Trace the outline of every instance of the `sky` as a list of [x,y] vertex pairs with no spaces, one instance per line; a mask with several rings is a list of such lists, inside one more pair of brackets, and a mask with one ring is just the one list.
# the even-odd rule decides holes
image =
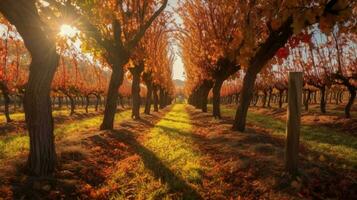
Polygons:
[[[179,46],[178,48],[175,44],[173,47],[173,48],[175,52],[175,60],[173,68],[173,79],[176,79],[185,80],[184,69],[184,67],[181,56],[179,54]],[[168,9],[171,11],[177,7],[177,4],[178,0],[169,0],[169,2]],[[174,15],[176,22],[177,23],[181,23],[181,21],[180,17],[176,14],[174,14]]]

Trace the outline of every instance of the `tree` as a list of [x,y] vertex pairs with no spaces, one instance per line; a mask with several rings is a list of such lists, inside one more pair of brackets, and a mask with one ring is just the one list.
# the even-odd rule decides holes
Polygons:
[[49,27],[41,18],[36,7],[36,0],[20,0],[16,1],[8,0],[2,0],[0,3],[0,11],[9,22],[14,25],[24,41],[26,47],[30,53],[32,58],[29,70],[30,72],[24,98],[24,104],[25,116],[30,138],[30,151],[28,159],[28,168],[31,173],[37,175],[48,175],[54,171],[56,164],[56,157],[54,141],[52,111],[50,95],[51,85],[52,80],[60,58],[56,52],[55,35]]
[[103,121],[100,127],[101,130],[112,129],[116,110],[118,95],[118,90],[123,81],[124,75],[124,65],[127,64],[131,55],[149,27],[165,8],[167,4],[168,0],[164,0],[159,8],[155,11],[155,7],[159,4],[155,1],[151,0],[138,1],[128,0],[121,1],[111,0],[104,3],[100,1],[68,1],[61,3],[54,0],[47,0],[50,4],[64,14],[69,14],[74,21],[74,26],[78,27],[82,34],[84,43],[83,48],[92,51],[96,52],[105,58],[106,62],[112,67],[112,74],[109,83]]
[[[321,24],[325,27],[331,27],[337,20],[341,21],[350,18],[353,9],[356,5],[356,2],[350,2],[343,0],[330,0],[328,1],[319,1],[312,5],[308,2],[302,4],[300,1],[276,1],[261,3],[253,3],[253,5],[243,5],[239,8],[245,11],[246,15],[242,17],[242,27],[246,26],[247,31],[244,37],[246,42],[244,46],[241,50],[240,59],[241,65],[246,68],[246,74],[244,78],[242,90],[240,98],[240,103],[237,110],[233,127],[234,130],[245,131],[246,118],[248,109],[253,93],[253,88],[257,75],[269,61],[287,42],[290,37],[295,33],[300,33],[302,29],[315,23]],[[248,39],[255,36],[251,41]],[[262,12],[265,17],[261,16]]]
[[194,67],[198,69],[188,71],[189,73],[194,72],[196,78],[192,80],[188,79],[191,85],[192,95],[190,101],[203,111],[207,111],[207,95],[212,88],[213,93],[213,115],[216,119],[221,117],[220,108],[220,94],[222,85],[224,81],[237,72],[240,68],[236,61],[242,41],[240,36],[242,31],[238,29],[238,20],[241,14],[237,8],[239,5],[239,1],[230,2],[222,0],[216,1],[208,1],[197,0],[193,1],[187,1],[181,4],[178,12],[183,20],[182,34],[179,38],[183,51],[183,58],[185,63],[186,69]]

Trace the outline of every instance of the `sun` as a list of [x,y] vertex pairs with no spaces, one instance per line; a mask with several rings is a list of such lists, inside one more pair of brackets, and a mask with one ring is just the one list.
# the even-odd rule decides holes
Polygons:
[[63,24],[62,26],[61,24],[59,35],[65,37],[73,37],[79,32],[78,29],[75,28],[69,25],[65,24]]

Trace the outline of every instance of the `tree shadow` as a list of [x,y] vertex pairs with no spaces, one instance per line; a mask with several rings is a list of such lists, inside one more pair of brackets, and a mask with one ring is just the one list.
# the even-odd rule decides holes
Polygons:
[[199,193],[188,184],[184,180],[178,176],[167,167],[155,154],[155,153],[145,147],[138,142],[133,136],[134,133],[125,129],[118,130],[114,130],[107,134],[109,137],[118,141],[125,143],[134,148],[135,151],[142,159],[145,167],[151,171],[156,178],[161,180],[169,185],[171,191],[181,193],[183,199],[202,199]]
[[[272,135],[271,131],[258,124],[248,124],[247,129],[245,133],[230,131],[227,132],[227,126],[224,126],[225,123],[214,122],[211,124],[206,123],[209,117],[204,114],[199,115],[194,109],[188,108],[191,120],[200,125],[195,129],[194,134],[199,135],[199,139],[194,140],[195,144],[204,152],[216,161],[222,166],[220,171],[227,174],[226,177],[236,177],[225,180],[228,183],[232,185],[232,191],[227,191],[228,193],[241,190],[239,188],[249,188],[249,192],[244,193],[242,197],[250,197],[252,194],[256,199],[264,198],[269,192],[286,194],[296,196],[299,189],[291,187],[289,177],[283,176],[284,168],[284,155],[285,141],[283,138]],[[356,171],[352,172],[348,169],[339,168],[336,164],[334,159],[338,159],[339,162],[345,163],[349,163],[348,160],[332,157],[326,154],[312,150],[301,144],[299,156],[299,166],[301,181],[303,186],[298,186],[311,193],[320,195],[312,197],[328,198],[349,199],[354,196],[355,181],[346,177],[356,175]],[[241,169],[240,159],[246,157],[247,166]],[[249,183],[243,187],[241,182],[236,179],[247,179]],[[257,180],[263,185],[262,189],[253,185]],[[251,177],[246,178],[246,174],[243,170],[248,170]],[[326,159],[326,161],[319,161],[319,155]],[[207,131],[212,127],[216,129],[211,132]],[[313,156],[313,158],[308,158],[308,156]],[[229,166],[226,171],[225,166]],[[331,160],[334,160],[332,165]],[[208,128],[201,128],[206,126]]]

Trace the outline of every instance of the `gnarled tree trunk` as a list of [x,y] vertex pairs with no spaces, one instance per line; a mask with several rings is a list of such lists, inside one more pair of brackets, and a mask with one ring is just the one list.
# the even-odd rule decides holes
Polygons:
[[24,104],[25,116],[30,138],[30,148],[28,160],[28,168],[30,173],[41,176],[50,174],[54,171],[56,164],[56,157],[53,130],[53,123],[51,101],[50,97],[51,83],[56,69],[58,65],[59,57],[56,51],[54,36],[49,34],[53,34],[39,16],[34,0],[19,0],[15,1],[9,0],[4,0],[0,2],[0,11],[12,24],[16,26],[17,30],[23,38],[25,45],[31,54],[32,60],[30,66],[29,78],[24,97]]

